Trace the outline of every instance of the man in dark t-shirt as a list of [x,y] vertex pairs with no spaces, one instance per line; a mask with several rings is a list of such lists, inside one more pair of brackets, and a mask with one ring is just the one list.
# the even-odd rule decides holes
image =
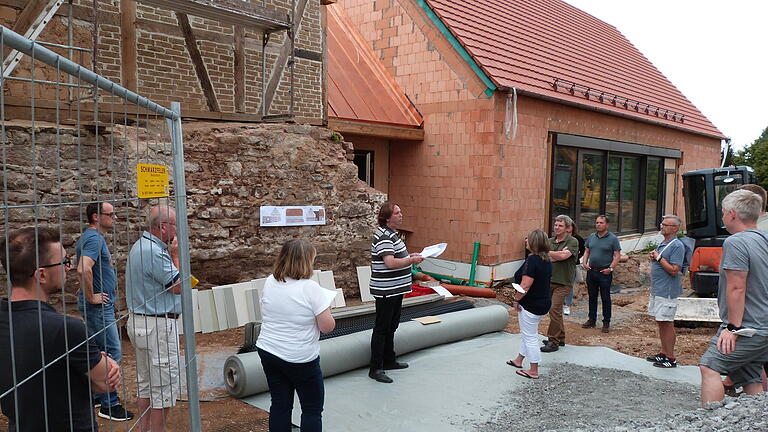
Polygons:
[[101,393],[115,389],[121,379],[118,365],[97,348],[93,341],[87,340],[85,325],[81,320],[58,313],[48,302],[49,294],[62,291],[66,272],[71,264],[60,242],[58,232],[45,228],[26,228],[10,233],[7,246],[5,239],[0,240],[0,259],[11,281],[10,297],[0,300],[0,395],[12,390],[0,400],[0,407],[9,420],[9,431],[86,431],[97,430],[91,403],[93,393]]

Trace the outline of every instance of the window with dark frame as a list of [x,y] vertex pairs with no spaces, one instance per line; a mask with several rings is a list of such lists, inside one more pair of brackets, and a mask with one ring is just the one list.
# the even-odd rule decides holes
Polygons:
[[565,214],[573,218],[580,230],[589,230],[594,224],[595,217],[600,214],[606,214],[611,222],[611,231],[622,234],[640,233],[657,230],[664,204],[663,158],[649,155],[630,154],[605,150],[555,145],[553,173],[552,200],[552,215]]
[[367,183],[370,187],[374,187],[374,150],[354,150],[354,157],[353,161],[358,168],[358,178]]

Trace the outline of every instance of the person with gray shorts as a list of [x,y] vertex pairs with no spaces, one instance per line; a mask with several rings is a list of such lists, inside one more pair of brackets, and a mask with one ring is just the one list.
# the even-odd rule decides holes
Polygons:
[[755,395],[763,391],[763,366],[768,360],[768,233],[756,229],[756,223],[763,207],[762,198],[749,190],[736,190],[725,197],[722,203],[722,221],[731,236],[725,239],[719,271],[718,305],[723,323],[699,362],[701,377],[701,405],[707,408],[711,402],[724,400],[724,388],[721,375],[729,375],[735,387],[742,387],[747,394]]
[[660,234],[665,237],[655,250],[650,253],[652,289],[648,306],[648,313],[653,316],[657,322],[661,344],[661,350],[658,354],[647,357],[646,360],[653,362],[654,367],[665,368],[673,368],[677,366],[674,351],[676,336],[674,325],[674,319],[677,307],[677,299],[682,293],[682,276],[681,271],[685,256],[685,245],[676,237],[682,221],[675,215],[664,215],[660,225]]

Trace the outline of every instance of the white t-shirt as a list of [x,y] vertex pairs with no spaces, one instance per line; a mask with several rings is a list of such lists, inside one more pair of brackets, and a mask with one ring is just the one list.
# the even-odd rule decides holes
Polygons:
[[304,363],[314,360],[319,354],[319,341],[320,333],[315,317],[329,307],[337,293],[323,288],[313,280],[307,279],[297,280],[286,278],[285,282],[277,281],[271,274],[265,282],[260,302],[262,317],[262,325],[256,346],[290,363]]

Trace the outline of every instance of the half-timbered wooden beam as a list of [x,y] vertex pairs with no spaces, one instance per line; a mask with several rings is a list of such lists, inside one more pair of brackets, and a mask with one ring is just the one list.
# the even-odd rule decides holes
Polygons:
[[135,0],[120,0],[121,57],[121,62],[122,84],[126,89],[136,92],[137,88],[137,30],[136,26],[137,14],[137,8]]
[[235,111],[240,113],[245,112],[245,96],[246,92],[245,85],[245,29],[241,26],[234,26],[234,58],[233,65],[234,69],[233,73],[234,77],[234,93]]
[[184,37],[185,43],[194,67],[197,76],[199,81],[209,109],[214,112],[220,112],[220,107],[210,77],[199,49],[187,15],[186,14],[177,12],[176,15],[178,23]]
[[[258,111],[267,114],[274,98],[275,92],[282,76],[292,48],[291,40],[287,35],[283,40],[279,55],[274,67],[268,83],[266,87],[265,100],[261,101],[262,106]],[[294,35],[298,35],[301,23],[308,0],[299,0],[296,5],[296,9],[294,14],[292,30]]]

